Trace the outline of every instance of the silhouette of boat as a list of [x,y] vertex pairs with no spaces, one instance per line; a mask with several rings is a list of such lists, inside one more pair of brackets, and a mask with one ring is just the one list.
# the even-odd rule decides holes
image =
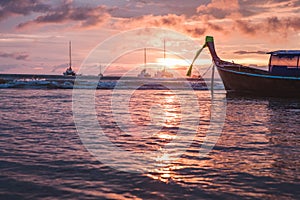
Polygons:
[[71,40],[69,43],[69,66],[63,74],[65,76],[76,76],[76,74],[74,70],[72,69],[71,54]]
[[147,59],[146,51],[146,47],[144,50],[144,69],[139,73],[137,77],[140,78],[151,78],[151,75],[147,72],[146,68],[147,62],[146,57]]
[[[283,50],[268,52],[270,55],[268,70],[263,70],[245,66],[232,62],[228,62],[221,59],[218,56],[215,49],[213,37],[207,35],[205,43],[202,48],[208,47],[214,64],[218,71],[225,87],[227,93],[246,94],[261,96],[288,97],[300,97],[300,68],[299,64],[300,50]],[[200,49],[197,54],[194,60],[198,57],[202,49]],[[191,64],[189,72],[190,72],[193,64]]]
[[162,70],[159,70],[155,73],[154,78],[172,78],[175,76],[172,73],[166,70],[165,59],[166,61],[166,42],[164,39],[164,66]]

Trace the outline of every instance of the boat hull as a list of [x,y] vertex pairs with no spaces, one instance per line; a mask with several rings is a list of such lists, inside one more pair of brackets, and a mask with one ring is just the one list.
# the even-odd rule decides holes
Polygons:
[[[217,66],[217,69],[224,84],[226,91],[230,93],[249,94],[257,96],[263,96],[286,97],[300,97],[300,77],[290,77],[276,76],[272,75],[267,72],[263,73],[251,73],[251,68],[243,67],[247,70],[239,69],[238,67],[232,68],[228,68],[220,66]],[[253,72],[257,69],[252,69]]]

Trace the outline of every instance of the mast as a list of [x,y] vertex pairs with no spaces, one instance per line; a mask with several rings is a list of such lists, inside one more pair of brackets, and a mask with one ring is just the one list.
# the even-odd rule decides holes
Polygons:
[[144,48],[144,69],[146,69],[146,62],[147,64],[146,56],[147,56],[146,52],[146,48]]
[[165,38],[164,41],[164,70],[165,72],[166,64],[166,60],[165,62],[166,58],[166,47]]
[[102,65],[100,63],[99,67],[99,71],[100,69],[98,76],[100,76],[100,78],[103,77],[102,70]]
[[72,69],[71,56],[71,41],[69,41],[69,68]]

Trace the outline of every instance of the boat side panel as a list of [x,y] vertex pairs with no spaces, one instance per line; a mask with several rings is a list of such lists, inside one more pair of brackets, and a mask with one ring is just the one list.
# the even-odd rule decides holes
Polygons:
[[247,74],[243,74],[229,70],[227,70],[221,67],[217,67],[219,73],[223,81],[226,90],[231,91],[243,93],[250,93],[258,95],[277,96],[300,96],[300,80],[296,79],[272,78],[268,78],[260,76],[252,76]]

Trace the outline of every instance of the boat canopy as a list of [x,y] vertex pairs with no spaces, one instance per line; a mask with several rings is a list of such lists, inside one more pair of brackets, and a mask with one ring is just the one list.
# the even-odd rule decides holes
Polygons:
[[272,74],[276,75],[285,76],[300,76],[300,61],[299,63],[300,55],[300,50],[280,50],[276,51],[270,52],[267,54],[271,54],[269,62],[269,70]]
[[277,56],[281,55],[283,56],[286,55],[290,55],[295,56],[300,55],[300,50],[280,50],[276,51],[269,52],[266,54],[276,55],[274,56],[279,55]]

